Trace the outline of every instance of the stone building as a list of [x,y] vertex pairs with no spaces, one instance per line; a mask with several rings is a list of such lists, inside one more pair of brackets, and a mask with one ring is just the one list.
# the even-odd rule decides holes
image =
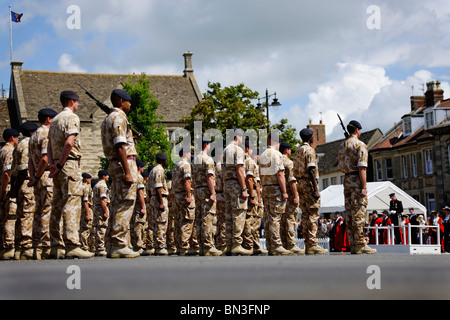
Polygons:
[[[8,101],[10,126],[16,128],[25,121],[32,121],[38,123],[37,113],[42,108],[52,108],[58,112],[62,109],[59,99],[60,92],[64,90],[74,90],[80,97],[78,113],[81,122],[82,170],[96,176],[99,166],[99,157],[103,157],[100,133],[100,126],[106,114],[95,104],[76,83],[80,84],[95,96],[99,100],[111,108],[110,95],[113,89],[122,88],[129,75],[125,74],[98,74],[23,70],[21,62],[12,62],[12,71],[9,97]],[[150,81],[150,90],[160,103],[157,114],[163,117],[162,124],[166,127],[169,137],[174,130],[185,127],[180,119],[190,115],[192,109],[202,99],[202,95],[197,84],[192,66],[192,52],[184,52],[185,69],[183,75],[147,75]],[[130,75],[135,78],[141,75]]]
[[427,82],[427,90],[424,96],[411,96],[411,112],[403,116],[399,122],[391,128],[375,146],[369,150],[373,163],[373,175],[375,181],[384,181],[389,180],[427,207],[429,211],[442,208],[449,201],[450,187],[449,179],[450,171],[449,167],[450,139],[449,129],[450,109],[450,99],[444,100],[444,92],[440,87],[440,81]]

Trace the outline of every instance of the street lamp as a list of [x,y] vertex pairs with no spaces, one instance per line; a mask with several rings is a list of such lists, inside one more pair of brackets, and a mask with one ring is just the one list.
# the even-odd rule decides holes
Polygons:
[[[266,111],[267,121],[269,126],[269,107],[274,107],[275,110],[277,110],[281,105],[276,97],[276,91],[275,93],[270,95],[268,94],[268,90],[266,89],[265,99],[266,101],[265,105]],[[259,98],[258,99],[258,103],[256,108],[261,111],[265,108],[264,107],[259,100],[265,97],[261,97]],[[271,97],[274,96],[273,102],[269,105],[269,97]]]

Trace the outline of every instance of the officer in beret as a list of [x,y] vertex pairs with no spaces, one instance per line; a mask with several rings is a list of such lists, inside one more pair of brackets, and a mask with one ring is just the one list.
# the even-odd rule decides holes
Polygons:
[[168,198],[169,192],[164,169],[167,165],[168,158],[166,154],[162,153],[158,153],[156,156],[156,162],[157,164],[150,173],[148,182],[149,188],[149,192],[151,196],[150,203],[150,213],[152,216],[153,222],[154,242],[155,255],[168,255],[168,252],[166,248],[166,235],[168,223]]
[[110,114],[106,116],[101,126],[102,144],[104,153],[109,162],[109,170],[112,180],[111,208],[107,236],[108,242],[110,246],[107,257],[112,258],[134,258],[139,256],[139,253],[132,250],[129,246],[130,228],[130,224],[136,200],[138,172],[136,162],[137,151],[134,142],[131,126],[128,120],[127,115],[131,107],[131,97],[127,92],[121,89],[114,89],[111,94],[111,100],[113,107]]
[[[50,221],[51,255],[52,258],[90,258],[94,254],[82,249],[79,234],[80,229],[81,207],[83,191],[81,164],[80,120],[76,113],[79,106],[79,95],[72,91],[63,91],[60,95],[60,99],[63,109],[51,122],[49,130],[48,153],[50,168],[50,173],[49,177],[53,179],[53,188],[54,196],[52,200],[52,208]],[[65,224],[61,229],[60,223]]]
[[0,152],[0,166],[1,174],[0,197],[0,232],[2,248],[1,249],[1,259],[14,259],[14,236],[15,220],[10,219],[11,215],[9,213],[10,208],[9,203],[10,201],[8,195],[10,188],[11,169],[13,160],[13,152],[19,141],[19,137],[20,133],[14,129],[9,128],[4,130],[3,134],[3,138],[6,142]]
[[368,202],[367,193],[367,177],[368,155],[368,148],[360,139],[362,127],[357,120],[351,120],[347,126],[350,137],[340,145],[339,150],[338,164],[340,171],[344,173],[345,218],[347,231],[351,247],[352,254],[373,254],[377,251],[371,248],[367,245],[363,228],[365,224],[366,210]]
[[[28,187],[29,173],[28,174],[29,153],[29,141],[32,134],[37,130],[38,126],[31,122],[25,122],[20,125],[19,130],[22,134],[24,138],[17,145],[13,153],[13,158],[11,184],[10,200],[12,204],[15,202],[16,206],[10,206],[10,212],[11,220],[17,218],[16,224],[15,239],[16,246],[15,251],[16,257],[25,260],[30,260],[33,258],[32,237],[33,216],[35,209],[35,200],[33,187]],[[15,216],[11,211],[17,208]],[[12,234],[15,232],[11,230]]]
[[54,117],[58,114],[55,110],[49,108],[39,109],[38,116],[40,126],[32,135],[29,142],[29,151],[30,157],[28,167],[30,179],[28,183],[28,187],[34,187],[35,203],[35,212],[33,220],[33,246],[34,250],[33,257],[38,260],[50,258],[50,242],[49,225],[52,199],[53,195],[53,179],[49,178],[50,169],[47,150],[48,144],[48,135],[50,125]]
[[94,238],[95,256],[106,256],[107,254],[105,244],[105,237],[106,231],[108,224],[109,213],[110,197],[110,191],[107,182],[109,179],[109,172],[106,170],[99,170],[98,175],[99,181],[95,185],[93,189],[93,202],[94,206],[93,211],[94,219],[93,217]]

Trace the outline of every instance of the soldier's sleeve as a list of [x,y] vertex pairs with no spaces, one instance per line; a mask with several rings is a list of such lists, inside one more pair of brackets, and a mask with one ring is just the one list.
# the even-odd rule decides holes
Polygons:
[[314,167],[315,169],[316,165],[316,155],[314,150],[315,149],[309,148],[305,155],[306,161],[306,166],[307,168]]
[[164,174],[164,170],[156,170],[155,175],[155,182],[154,189],[161,188],[164,186],[164,178],[165,180]]
[[107,185],[105,184],[103,185],[99,188],[99,194],[100,198],[107,198],[108,196],[108,190],[109,192]]
[[89,190],[88,185],[85,184],[83,188],[83,192],[82,201],[84,202],[88,202],[89,200]]
[[211,175],[215,176],[215,168],[214,161],[212,159],[208,159],[206,162],[206,175]]
[[145,188],[144,181],[144,180],[141,174],[138,174],[137,185],[137,189],[140,190],[138,189],[143,189]]
[[8,149],[4,155],[3,162],[3,166],[2,171],[4,172],[12,169],[13,155],[13,154],[12,150]]
[[361,143],[358,147],[358,160],[357,167],[367,167],[368,165],[368,149],[365,144]]
[[39,138],[40,144],[41,155],[43,156],[47,154],[48,140],[49,142],[48,136],[42,137],[44,136],[40,136]]
[[292,161],[288,161],[290,162],[284,167],[288,168],[286,172],[287,176],[286,177],[288,182],[296,181],[296,178],[294,177],[293,170],[293,163]]
[[112,121],[113,130],[112,131],[113,139],[113,143],[114,145],[122,143],[127,143],[127,135],[128,121],[124,118],[120,116],[115,116]]
[[241,148],[239,147],[237,147],[236,150],[236,160],[235,158],[236,163],[234,164],[239,165],[244,165],[245,163],[245,154]]
[[183,179],[192,179],[191,165],[188,163],[187,162],[184,166],[183,171]]
[[64,133],[64,135],[66,139],[71,135],[79,135],[80,131],[80,121],[78,116],[74,115],[72,115],[72,116],[68,118],[67,124]]
[[245,176],[249,176],[253,177],[254,175],[255,166],[254,166],[252,161],[251,160],[249,156],[245,161],[245,167],[244,165],[245,171]]

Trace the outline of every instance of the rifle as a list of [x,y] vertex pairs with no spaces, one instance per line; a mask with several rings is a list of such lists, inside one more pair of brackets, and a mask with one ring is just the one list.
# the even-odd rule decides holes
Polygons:
[[349,137],[349,135],[345,127],[341,118],[339,114],[337,114],[340,121],[340,123],[344,131],[345,138],[348,139]]
[[[108,115],[109,114],[111,113],[111,108],[110,108],[106,105],[93,96],[88,90],[84,88],[81,84],[77,83],[77,85],[81,87],[90,98],[95,101],[97,106]],[[139,140],[142,136],[142,134],[132,127],[131,128],[134,137]]]

